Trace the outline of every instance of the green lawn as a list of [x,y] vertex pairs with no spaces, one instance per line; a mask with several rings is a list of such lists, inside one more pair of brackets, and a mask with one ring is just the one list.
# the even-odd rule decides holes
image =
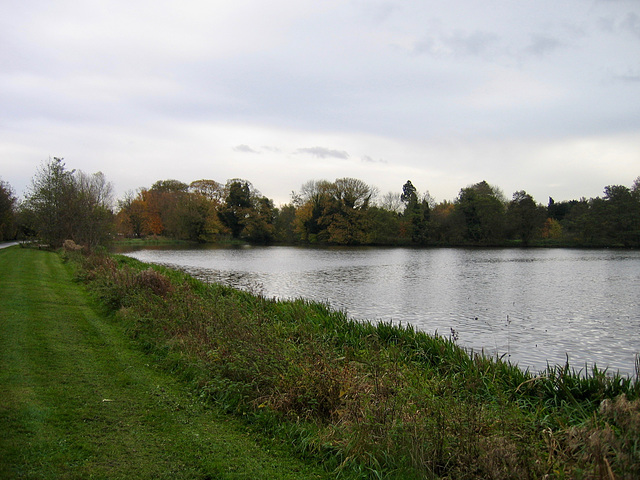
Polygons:
[[277,479],[322,478],[324,473],[263,442],[238,421],[216,411],[192,396],[186,388],[168,374],[153,367],[122,330],[97,311],[81,285],[73,282],[70,267],[55,253],[12,247],[0,250],[0,478],[60,479],[121,478]]

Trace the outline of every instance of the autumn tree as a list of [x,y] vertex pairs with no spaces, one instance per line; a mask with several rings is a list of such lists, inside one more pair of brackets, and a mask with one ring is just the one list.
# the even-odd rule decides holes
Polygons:
[[226,229],[220,220],[218,212],[223,196],[223,186],[219,183],[213,180],[198,180],[190,184],[188,194],[183,196],[180,206],[180,212],[182,220],[182,226],[183,238],[194,241],[203,242],[215,241],[221,235],[225,233]]
[[213,203],[214,207],[218,207],[223,203],[225,196],[225,192],[224,185],[214,180],[207,179],[195,180],[189,184],[189,192],[203,197]]
[[296,227],[302,241],[312,243],[323,243],[327,241],[329,235],[327,229],[330,220],[326,215],[329,208],[332,184],[326,180],[316,181],[311,180],[303,185],[299,194],[293,193],[296,202],[299,206],[296,215]]
[[360,179],[346,177],[337,179],[333,183],[329,191],[331,196],[325,212],[327,220],[330,243],[347,244],[361,244],[368,243],[369,227],[366,214],[372,199],[375,194],[375,190]]
[[146,206],[144,202],[140,190],[136,195],[131,191],[127,191],[123,199],[118,201],[118,212],[116,216],[117,227],[120,234],[130,237],[141,238],[146,232]]
[[266,197],[258,196],[252,203],[252,207],[249,211],[247,216],[244,221],[244,228],[241,235],[243,239],[253,243],[268,244],[274,240],[275,232],[274,222],[276,217],[275,208],[272,201]]
[[150,224],[153,226],[154,234],[161,234],[176,238],[184,238],[184,226],[185,204],[187,201],[189,186],[183,182],[173,179],[157,180],[146,193],[147,208],[150,218]]
[[454,203],[446,200],[435,205],[430,214],[431,226],[431,240],[436,244],[441,244],[456,243],[455,234],[454,218],[453,214],[455,207]]
[[541,237],[544,239],[553,240],[560,240],[563,235],[562,227],[559,221],[552,218],[547,218],[544,223],[541,233]]

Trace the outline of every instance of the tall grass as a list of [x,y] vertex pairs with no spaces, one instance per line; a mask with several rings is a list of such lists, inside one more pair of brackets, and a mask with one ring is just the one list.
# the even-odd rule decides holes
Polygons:
[[218,285],[207,285],[176,271],[145,265],[130,258],[70,253],[79,264],[78,275],[159,364],[182,375],[197,392],[294,446],[300,453],[322,459],[338,476],[368,478],[540,478],[546,475],[561,478],[636,478],[640,476],[639,439],[640,413],[638,380],[594,369],[589,372],[576,371],[567,366],[550,366],[538,376],[525,372],[507,362],[462,350],[452,339],[428,335],[411,327],[386,323],[356,322],[322,304],[302,300],[276,301]]

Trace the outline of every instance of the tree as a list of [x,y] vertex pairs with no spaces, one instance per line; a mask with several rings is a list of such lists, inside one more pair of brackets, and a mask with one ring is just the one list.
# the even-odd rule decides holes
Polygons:
[[561,239],[563,235],[561,223],[556,220],[552,218],[547,218],[544,223],[541,234],[542,238],[546,239],[557,240]]
[[402,239],[400,234],[401,230],[401,219],[397,212],[376,206],[368,207],[366,214],[366,220],[368,228],[367,243],[382,245],[390,245],[403,243],[404,239]]
[[242,232],[242,237],[250,242],[255,243],[267,244],[273,241],[275,233],[274,220],[275,222],[275,209],[272,201],[266,197],[260,197],[255,199],[253,206],[249,211],[244,223],[244,228]]
[[76,201],[77,205],[76,209],[79,216],[84,221],[76,223],[74,236],[79,242],[92,248],[107,241],[113,231],[114,222],[113,209],[113,184],[107,181],[105,176],[101,171],[90,175],[78,170],[75,176],[77,195]]
[[118,231],[123,235],[141,238],[145,233],[145,214],[146,206],[142,199],[141,192],[136,195],[130,191],[126,193],[124,198],[118,202],[118,210],[117,217]]
[[429,203],[425,198],[420,203],[416,203],[411,213],[412,233],[412,241],[419,245],[427,245],[430,240],[430,225],[431,209]]
[[413,202],[417,202],[417,190],[409,179],[403,186],[403,191],[400,198],[403,203],[407,206]]
[[574,204],[578,202],[574,201],[567,202],[567,201],[556,203],[552,197],[549,197],[549,201],[547,209],[547,215],[548,217],[558,221],[562,221],[566,216],[569,212]]
[[55,157],[46,163],[42,164],[34,176],[24,204],[25,208],[29,210],[31,214],[26,216],[32,221],[31,229],[36,232],[42,241],[55,247],[61,246],[65,239],[70,239],[73,235],[73,225],[78,219],[74,210],[77,191],[73,176],[74,171],[67,171],[62,158]]
[[432,205],[435,201],[427,191],[420,200],[419,195],[417,190],[409,179],[403,186],[403,192],[400,197],[401,200],[405,205],[403,216],[406,222],[405,231],[407,229],[413,243],[420,245],[427,245],[430,240],[430,217]]
[[329,189],[330,197],[323,214],[329,235],[329,242],[334,243],[352,245],[368,243],[368,238],[370,233],[366,213],[370,203],[375,194],[375,190],[364,182],[358,179],[346,177],[334,180]]
[[446,200],[436,205],[435,205],[430,214],[431,228],[431,240],[437,244],[457,243],[459,239],[455,237],[454,216],[455,204]]
[[456,201],[454,213],[457,227],[460,231],[462,239],[469,242],[486,244],[499,242],[504,239],[505,221],[505,201],[504,196],[498,188],[490,185],[485,181],[461,189]]
[[188,191],[189,187],[188,185],[178,180],[172,179],[166,180],[159,180],[154,183],[151,188],[152,191],[161,192],[170,192],[168,193],[182,192],[184,193]]
[[590,210],[590,202],[584,197],[579,200],[574,200],[567,202],[569,208],[561,223],[565,238],[571,242],[578,244],[593,243],[596,232],[595,225],[591,225]]
[[302,186],[300,194],[293,194],[293,199],[299,206],[296,213],[296,230],[299,234],[302,241],[312,243],[320,242],[321,243],[328,241],[329,235],[327,229],[330,219],[326,217],[326,212],[330,209],[331,193],[332,184],[324,179],[320,181],[309,181]]
[[15,239],[16,233],[16,224],[15,220],[16,216],[16,208],[17,200],[10,184],[0,179],[0,241]]
[[606,186],[604,190],[605,195],[603,208],[600,214],[600,219],[609,243],[617,244],[629,247],[634,246],[640,246],[640,197],[634,192],[633,188],[637,190],[638,182],[636,178],[636,184],[630,190],[628,187],[619,185]]
[[224,200],[224,186],[215,180],[202,179],[191,182],[189,186],[189,192],[197,194],[202,196],[213,202],[216,208],[221,205]]
[[631,192],[635,200],[640,201],[640,176],[639,176],[634,180],[633,184],[631,188]]
[[274,222],[275,236],[275,241],[286,244],[293,244],[298,243],[299,239],[296,230],[296,208],[293,203],[289,204],[283,205],[281,207],[275,210],[275,218]]
[[232,234],[233,238],[240,238],[240,235],[245,226],[245,220],[249,217],[249,212],[252,207],[252,186],[249,181],[238,179],[229,180],[225,188],[227,192],[224,204],[219,212],[220,219],[225,226],[229,228]]
[[202,242],[213,241],[224,231],[224,227],[219,220],[215,202],[208,197],[198,193],[191,193],[180,197],[176,210],[179,215],[180,221],[179,230],[180,238],[193,241]]
[[23,207],[29,212],[24,217],[30,219],[32,229],[42,241],[54,247],[60,247],[66,238],[91,248],[106,240],[111,232],[112,224],[111,197],[112,188],[102,173],[91,175],[67,170],[62,158],[55,157],[39,168],[34,177]]
[[293,193],[293,199],[298,207],[296,213],[296,229],[302,241],[313,243],[332,243],[350,245],[368,243],[372,234],[369,223],[367,212],[376,195],[376,189],[355,178],[346,177],[337,179],[333,182],[323,181],[310,181],[304,184],[299,194]]
[[387,192],[382,198],[378,205],[382,209],[398,214],[402,213],[404,208],[403,203],[401,199],[401,194],[393,192]]
[[172,179],[156,181],[146,193],[147,207],[150,220],[150,224],[153,234],[158,235],[162,234],[175,238],[186,238],[184,216],[187,209],[189,186],[182,182]]
[[523,190],[513,193],[513,199],[509,204],[507,208],[507,213],[508,229],[512,236],[521,240],[523,245],[527,245],[536,237],[540,236],[546,217],[546,212],[544,207],[537,205],[532,197]]

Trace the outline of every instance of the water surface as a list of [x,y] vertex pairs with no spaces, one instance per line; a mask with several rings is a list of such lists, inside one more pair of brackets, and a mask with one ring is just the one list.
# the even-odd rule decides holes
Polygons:
[[490,355],[503,355],[512,362],[536,372],[545,368],[546,364],[564,364],[568,356],[572,366],[579,369],[592,364],[629,374],[634,374],[635,356],[640,350],[640,251],[551,249],[458,249],[262,247],[188,249],[163,248],[139,250],[128,254],[143,261],[179,267],[206,281],[222,283],[269,297],[284,298],[305,298],[325,302],[357,319],[380,320],[409,323],[426,332],[456,337],[459,344]]

